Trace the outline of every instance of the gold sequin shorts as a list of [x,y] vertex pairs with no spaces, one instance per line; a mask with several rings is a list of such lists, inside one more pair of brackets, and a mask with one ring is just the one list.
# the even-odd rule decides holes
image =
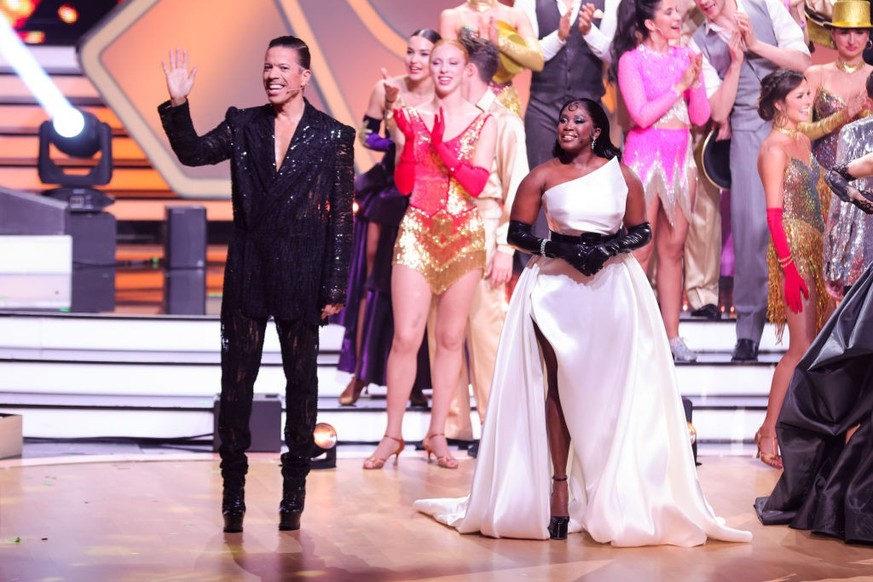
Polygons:
[[486,260],[484,224],[475,208],[454,216],[441,209],[431,217],[414,206],[410,206],[401,222],[394,249],[393,264],[405,266],[422,274],[429,284],[433,293],[437,295],[442,293],[467,272],[478,269],[484,272]]

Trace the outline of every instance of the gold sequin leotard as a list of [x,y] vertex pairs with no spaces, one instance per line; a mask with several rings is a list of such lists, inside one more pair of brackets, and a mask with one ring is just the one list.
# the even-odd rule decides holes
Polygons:
[[[449,173],[441,159],[430,146],[430,132],[416,110],[411,108],[403,108],[394,115],[406,115],[415,132],[416,177],[409,207],[401,222],[394,250],[394,264],[405,266],[422,274],[428,282],[434,294],[441,294],[463,275],[478,268],[484,271],[486,258],[484,226],[472,197]],[[482,113],[458,136],[444,142],[463,161],[470,161],[488,114]]]
[[[799,273],[806,283],[810,292],[816,291],[817,331],[824,323],[830,299],[825,289],[823,274],[823,243],[824,219],[822,209],[829,207],[830,191],[823,179],[821,167],[811,154],[807,164],[795,158],[789,158],[783,181],[783,213],[782,222],[790,248],[791,255]],[[784,297],[784,276],[771,240],[767,256],[769,275],[768,319],[777,325],[777,337],[780,341],[786,320],[786,307]]]

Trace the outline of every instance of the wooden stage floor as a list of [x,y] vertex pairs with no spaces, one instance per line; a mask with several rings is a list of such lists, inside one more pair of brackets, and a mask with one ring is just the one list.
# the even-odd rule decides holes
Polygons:
[[752,544],[711,543],[697,548],[654,547],[623,549],[600,545],[581,533],[565,541],[496,540],[475,535],[463,536],[412,510],[411,501],[420,497],[464,495],[476,461],[464,458],[458,471],[442,470],[408,448],[397,468],[389,464],[383,471],[363,471],[360,467],[364,453],[341,453],[337,470],[313,471],[309,479],[307,505],[300,532],[277,532],[277,508],[282,486],[276,455],[252,454],[247,490],[248,511],[243,534],[222,534],[220,508],[221,483],[217,459],[211,453],[138,456],[88,456],[0,461],[0,581],[281,580],[465,580],[752,581],[873,580],[873,547],[851,545],[783,527],[761,527],[751,508],[754,497],[768,494],[780,473],[748,457],[701,457],[700,478],[711,505],[733,526],[753,530]]

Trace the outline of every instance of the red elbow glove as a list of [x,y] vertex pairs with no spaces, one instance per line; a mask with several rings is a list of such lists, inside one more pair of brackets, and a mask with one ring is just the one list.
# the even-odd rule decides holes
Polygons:
[[489,173],[485,168],[472,166],[466,162],[460,160],[450,152],[447,146],[440,144],[440,146],[434,148],[447,167],[449,172],[450,177],[454,177],[457,182],[473,197],[478,197],[484,189],[489,177]]
[[394,176],[395,186],[400,193],[408,196],[413,192],[415,180],[415,170],[414,141],[410,139],[405,142],[404,148],[395,167]]
[[431,134],[431,145],[445,165],[448,170],[449,176],[454,178],[472,197],[479,197],[486,184],[490,174],[488,170],[484,168],[470,165],[468,162],[460,160],[443,141],[445,126],[443,112],[441,108],[434,120],[434,124]]
[[767,222],[775,250],[784,274],[784,299],[790,310],[795,313],[801,313],[803,308],[801,295],[808,299],[809,292],[805,282],[799,274],[791,256],[787,239],[782,222],[783,208],[767,208]]
[[395,185],[398,191],[405,195],[410,195],[413,190],[415,181],[415,157],[414,153],[415,145],[415,137],[410,124],[402,110],[394,113],[394,118],[398,128],[405,137],[404,147],[396,164],[394,174]]

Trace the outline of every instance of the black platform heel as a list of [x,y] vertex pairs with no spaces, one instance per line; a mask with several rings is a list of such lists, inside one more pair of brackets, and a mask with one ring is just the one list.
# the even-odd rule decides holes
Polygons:
[[569,516],[551,516],[548,528],[550,538],[556,540],[565,540],[568,535]]
[[[569,516],[551,516],[548,528],[550,539],[559,540],[565,540],[568,534]],[[558,482],[566,482],[569,478],[566,476],[562,477],[553,477],[553,481]]]
[[287,482],[283,488],[283,498],[279,506],[279,524],[278,529],[281,531],[292,531],[300,529],[301,519],[304,507],[305,497],[305,485],[293,486]]
[[239,533],[243,531],[243,521],[246,510],[243,486],[237,487],[225,487],[223,494],[222,507],[222,512],[224,523],[223,531],[226,533]]

